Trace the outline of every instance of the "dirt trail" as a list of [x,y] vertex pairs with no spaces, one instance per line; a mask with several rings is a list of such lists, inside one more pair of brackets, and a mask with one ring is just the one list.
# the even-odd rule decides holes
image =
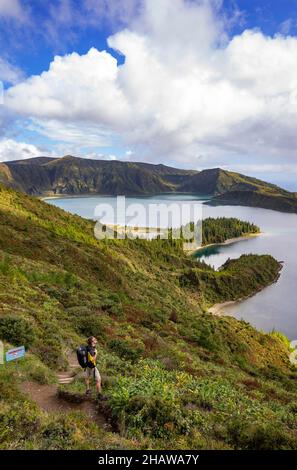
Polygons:
[[67,372],[57,373],[58,384],[68,384],[72,382],[73,382],[78,366],[76,357],[74,353],[69,353],[67,359],[68,357],[68,361],[69,365]]
[[[51,413],[69,413],[73,411],[80,411],[86,414],[88,418],[101,427],[106,427],[108,426],[104,417],[102,414],[98,413],[95,403],[92,399],[87,398],[80,403],[73,403],[59,398],[57,392],[59,386],[55,384],[47,385],[42,385],[35,382],[27,381],[24,381],[21,386],[22,391],[27,395],[42,409]],[[73,354],[69,354],[68,359],[69,363],[69,367],[67,371],[61,373],[57,373],[58,384],[61,385],[70,383],[74,380],[75,372],[78,368],[76,361],[76,356]]]

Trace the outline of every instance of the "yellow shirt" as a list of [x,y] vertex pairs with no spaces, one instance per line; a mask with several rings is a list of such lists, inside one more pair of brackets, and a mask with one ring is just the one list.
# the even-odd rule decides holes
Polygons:
[[87,358],[88,364],[92,364],[95,368],[96,366],[96,360],[97,350],[95,349],[91,350],[94,351],[94,355],[91,354],[89,350],[88,349],[88,354]]

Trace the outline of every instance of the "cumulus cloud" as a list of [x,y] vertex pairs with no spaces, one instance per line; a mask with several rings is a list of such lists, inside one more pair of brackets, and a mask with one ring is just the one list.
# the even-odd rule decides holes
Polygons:
[[18,142],[12,139],[4,139],[0,141],[0,161],[5,162],[14,160],[31,158],[40,156],[42,153],[40,149],[33,145],[22,142]]
[[39,76],[33,76],[24,82],[9,90],[6,95],[6,104],[9,108],[22,113],[40,118],[59,119],[67,122],[80,120],[98,123],[109,126],[116,125],[126,117],[128,110],[124,95],[117,84],[117,77],[118,71],[116,59],[106,52],[100,52],[93,48],[85,55],[81,56],[75,53],[62,57],[57,56],[51,64],[48,72],[44,72]]
[[85,56],[75,53],[54,59],[48,71],[30,78],[8,90],[5,99],[6,106],[11,110],[33,119],[50,137],[59,138],[56,129],[81,125],[93,135],[96,127],[99,136],[122,138],[122,143],[147,159],[159,161],[165,159],[181,163],[202,162],[222,158],[254,158],[294,159],[297,142],[297,38],[280,35],[268,37],[258,31],[249,30],[228,40],[226,21],[219,13],[220,2],[203,0],[199,2],[180,0],[145,0],[140,16],[131,25],[109,38],[109,46],[125,56],[125,63],[119,66],[110,53],[92,48]]

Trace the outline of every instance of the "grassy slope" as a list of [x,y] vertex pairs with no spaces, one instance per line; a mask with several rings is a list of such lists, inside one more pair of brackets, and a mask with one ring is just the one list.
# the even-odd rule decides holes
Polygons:
[[[0,447],[5,448],[192,448],[269,448],[274,447],[297,448],[295,411],[297,406],[296,375],[289,366],[287,346],[276,336],[259,333],[246,323],[230,318],[218,318],[205,313],[206,306],[217,301],[218,284],[221,300],[228,300],[256,290],[274,280],[280,266],[270,257],[248,257],[232,263],[219,273],[184,256],[180,249],[161,242],[125,241],[99,242],[94,239],[92,223],[19,193],[0,188],[0,330],[8,320],[18,322],[23,319],[34,336],[34,341],[26,332],[23,323],[19,324],[18,334],[31,343],[30,354],[17,372],[13,363],[0,371]],[[104,378],[108,412],[112,414],[120,432],[112,435],[94,427],[86,439],[84,430],[85,418],[77,413],[67,416],[54,416],[43,413],[23,398],[15,385],[28,378],[44,382],[53,379],[48,366],[54,369],[65,367],[67,350],[75,348],[91,333],[99,338],[100,368]],[[244,273],[245,284],[238,284],[240,273]],[[80,379],[70,387],[81,389]],[[190,284],[183,281],[193,271],[196,276],[189,276]],[[13,334],[6,339],[15,344]]]

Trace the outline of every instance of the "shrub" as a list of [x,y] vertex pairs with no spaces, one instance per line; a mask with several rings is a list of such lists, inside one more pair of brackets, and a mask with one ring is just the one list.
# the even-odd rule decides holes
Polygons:
[[248,450],[297,450],[297,439],[292,438],[286,431],[280,428],[275,424],[266,424],[262,423],[248,424],[243,422],[242,419],[236,419],[229,424],[228,428],[232,441],[236,448]]
[[53,368],[57,367],[61,369],[67,365],[67,362],[64,356],[62,346],[60,342],[54,339],[50,339],[48,338],[37,347],[35,352],[47,366]]
[[165,370],[156,362],[152,361],[143,361],[141,365],[141,372],[138,377],[133,378],[121,377],[109,393],[108,406],[109,404],[113,416],[117,419],[119,429],[131,436],[141,435],[145,435],[157,438],[163,438],[167,439],[178,434],[186,435],[190,433],[195,425],[201,424],[201,415],[199,411],[190,409],[184,406],[180,398],[182,394],[176,387],[177,384],[181,387],[190,380],[187,374],[172,373]]
[[143,345],[140,341],[136,342],[131,342],[127,340],[121,339],[119,339],[115,338],[117,339],[112,339],[108,344],[109,348],[113,351],[120,357],[131,361],[134,362],[138,359],[139,359],[144,350],[144,346]]
[[26,440],[32,434],[36,433],[40,427],[40,418],[37,409],[29,401],[23,401],[12,404],[8,409],[0,410],[0,445],[6,442],[10,443],[13,441],[19,442],[21,440]]
[[38,383],[42,385],[54,383],[55,379],[55,376],[45,365],[41,364],[37,364],[39,365],[34,365],[34,366],[28,374],[30,378],[31,379]]
[[277,331],[273,331],[268,335],[274,338],[276,338],[284,344],[286,348],[290,351],[292,350],[290,341],[285,334],[282,333]]
[[28,348],[33,344],[35,340],[35,336],[32,324],[27,320],[21,317],[10,315],[8,315],[0,318],[0,338],[7,341],[12,344],[16,346],[23,345]]
[[101,293],[101,307],[103,311],[107,311],[110,314],[117,316],[115,317],[119,317],[123,316],[123,308],[120,296],[118,294],[114,293],[110,294],[105,293]]
[[105,340],[106,336],[104,332],[105,327],[104,326],[104,319],[103,319],[97,314],[98,315],[92,314],[94,315],[84,315],[78,318],[77,321],[77,328],[78,332],[86,337],[94,336],[98,338]]

